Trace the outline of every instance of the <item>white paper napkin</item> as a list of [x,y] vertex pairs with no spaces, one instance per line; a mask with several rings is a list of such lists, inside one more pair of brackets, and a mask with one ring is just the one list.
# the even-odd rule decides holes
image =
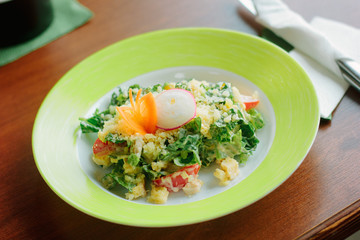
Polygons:
[[284,3],[279,0],[253,0],[257,13],[256,21],[272,31],[295,47],[295,49],[289,53],[306,71],[313,83],[319,100],[321,118],[330,119],[333,111],[341,100],[349,85],[343,78],[335,59],[343,57],[351,58],[360,62],[360,30],[354,28],[338,22],[317,17],[309,24],[298,14],[289,9]]

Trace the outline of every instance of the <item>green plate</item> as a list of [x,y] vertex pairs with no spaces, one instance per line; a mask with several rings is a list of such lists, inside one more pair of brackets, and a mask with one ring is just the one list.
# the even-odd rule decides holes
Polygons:
[[[308,152],[315,138],[319,122],[319,109],[315,91],[308,77],[300,66],[285,52],[271,43],[256,37],[228,30],[201,28],[184,28],[158,31],[140,35],[116,43],[92,55],[71,69],[52,89],[41,106],[35,121],[33,132],[33,150],[36,163],[41,175],[54,192],[69,204],[89,215],[108,221],[127,225],[156,227],[184,225],[208,220],[228,214],[251,204],[268,194],[286,180],[299,166]],[[254,154],[253,160],[257,165],[233,184],[209,195],[205,192],[191,200],[182,201],[179,195],[167,205],[154,205],[139,201],[128,201],[115,194],[103,189],[96,181],[96,170],[91,170],[91,165],[84,164],[84,158],[90,162],[91,143],[87,147],[78,130],[79,118],[89,113],[103,96],[120,84],[134,78],[146,85],[146,76],[154,72],[157,74],[182,67],[186,76],[196,75],[196,71],[205,71],[208,76],[220,76],[224,82],[228,76],[236,83],[238,77],[240,85],[246,85],[244,92],[260,91],[260,111],[265,113],[266,129],[259,146],[260,155]],[[180,74],[173,74],[176,79]],[[219,75],[216,71],[225,72]]]

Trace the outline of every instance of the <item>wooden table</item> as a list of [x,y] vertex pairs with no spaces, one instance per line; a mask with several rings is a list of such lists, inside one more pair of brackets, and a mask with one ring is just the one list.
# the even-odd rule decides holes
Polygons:
[[[41,177],[34,163],[31,144],[32,129],[35,117],[41,103],[49,91],[60,78],[77,63],[92,53],[110,44],[125,38],[153,30],[178,27],[201,26],[230,29],[257,34],[240,16],[239,3],[235,0],[208,0],[156,1],[133,0],[129,1],[91,0],[80,1],[96,14],[89,23],[12,63],[0,68],[0,106],[1,112],[0,129],[0,239],[291,239],[296,238],[305,239],[313,237],[332,239],[338,239],[349,235],[360,228],[360,93],[350,88],[334,113],[333,121],[323,121],[311,150],[298,170],[283,184],[267,196],[255,203],[230,215],[202,223],[187,226],[166,228],[140,228],[118,225],[93,218],[73,208],[63,201],[49,188]],[[359,0],[354,0],[338,1],[305,0],[301,1],[287,0],[289,5],[304,15],[308,20],[315,15],[333,18],[360,28],[357,14],[360,10]]]

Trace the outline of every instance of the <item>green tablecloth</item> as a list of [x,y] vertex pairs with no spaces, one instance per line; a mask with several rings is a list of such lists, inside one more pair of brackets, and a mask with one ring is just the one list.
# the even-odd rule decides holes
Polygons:
[[93,15],[91,11],[90,11],[75,0],[51,0],[52,5],[53,9],[54,18],[50,26],[46,30],[36,37],[26,42],[16,45],[4,48],[0,48],[0,67],[15,60],[41,47],[67,33],[73,30],[87,22]]

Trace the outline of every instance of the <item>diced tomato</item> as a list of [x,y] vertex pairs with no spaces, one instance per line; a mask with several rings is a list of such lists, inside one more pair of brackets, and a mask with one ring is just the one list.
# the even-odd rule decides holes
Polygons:
[[115,151],[116,144],[109,142],[103,142],[98,138],[97,138],[93,146],[93,153],[98,156],[102,156],[107,155],[110,153]]
[[259,103],[260,102],[259,99],[254,98],[251,96],[249,96],[241,95],[241,100],[245,105],[245,109],[248,110],[256,107]]
[[196,178],[200,168],[200,164],[195,164],[193,165],[187,166],[183,168],[178,171],[166,176],[161,177],[152,181],[156,186],[166,187],[169,192],[177,192],[183,188],[188,182],[189,177],[192,176]]

